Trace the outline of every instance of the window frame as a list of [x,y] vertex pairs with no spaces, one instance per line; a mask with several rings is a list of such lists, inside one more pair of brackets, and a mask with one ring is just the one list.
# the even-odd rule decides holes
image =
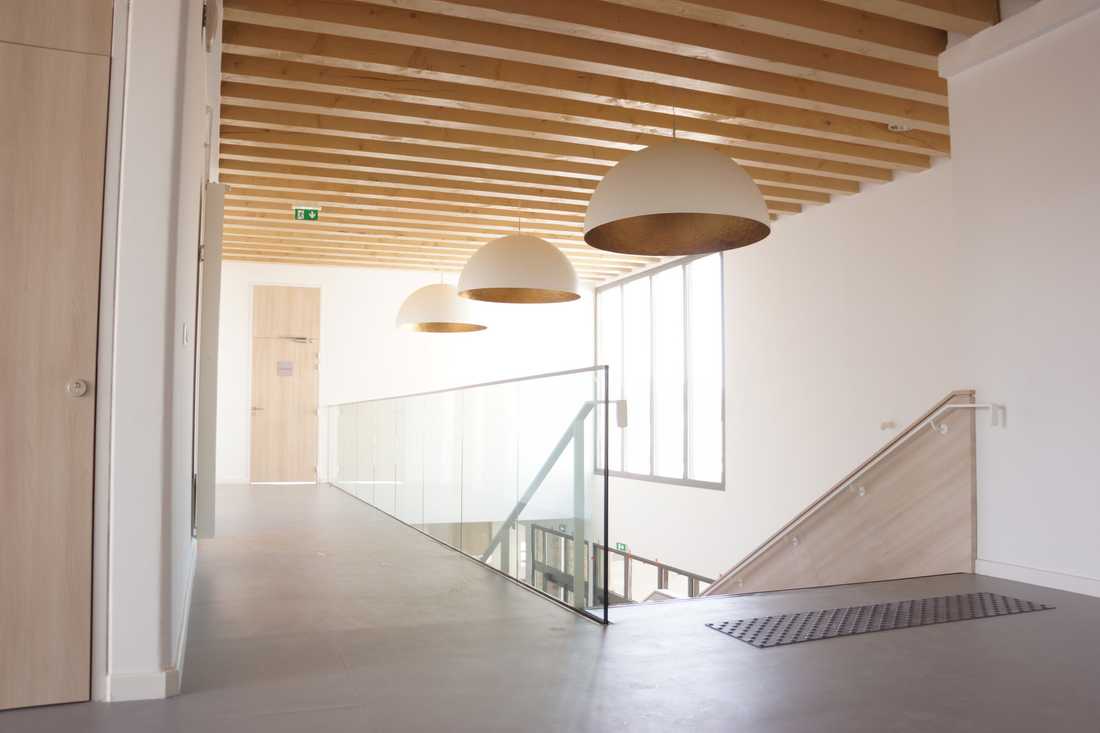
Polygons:
[[[649,461],[650,473],[644,474],[608,468],[608,476],[703,489],[724,491],[726,482],[726,345],[725,300],[725,252],[719,252],[681,257],[597,286],[593,298],[593,330],[594,362],[599,364],[600,348],[600,331],[599,296],[601,292],[613,288],[620,288],[619,365],[621,372],[618,376],[620,390],[625,389],[625,309],[622,302],[624,285],[642,278],[648,278],[650,295],[649,414]],[[689,345],[691,316],[690,309],[690,277],[688,267],[691,262],[717,254],[719,261],[721,356],[721,377],[720,414],[722,430],[721,443],[721,478],[717,482],[689,478],[691,438],[690,409],[691,377]],[[654,338],[653,295],[653,277],[664,271],[677,267],[682,268],[683,296],[682,314],[684,370],[683,407],[683,468],[681,477],[660,476],[654,473],[656,440],[654,398],[655,392],[655,355],[658,348]],[[619,441],[620,465],[625,466],[626,435]],[[596,451],[598,469],[602,469],[603,451]],[[608,424],[608,431],[619,428]],[[614,411],[608,411],[609,422]]]

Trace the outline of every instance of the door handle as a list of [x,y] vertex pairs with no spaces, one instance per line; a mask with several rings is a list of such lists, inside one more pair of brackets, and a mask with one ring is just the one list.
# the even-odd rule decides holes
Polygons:
[[259,407],[253,406],[251,409],[252,412],[256,412],[264,410],[264,408],[263,407]]
[[66,393],[69,397],[76,398],[83,397],[87,392],[89,388],[88,381],[81,379],[73,379],[67,383],[65,387]]

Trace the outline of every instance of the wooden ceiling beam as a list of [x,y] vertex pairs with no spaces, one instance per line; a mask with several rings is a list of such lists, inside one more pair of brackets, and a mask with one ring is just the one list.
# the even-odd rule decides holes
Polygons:
[[[481,153],[438,146],[425,146],[303,133],[222,126],[220,138],[223,144],[324,153],[342,153],[370,158],[375,157],[422,162],[445,162],[474,169],[531,172],[546,172],[558,175],[599,181],[610,170],[608,166],[591,165],[514,155]],[[849,180],[743,165],[744,169],[761,185],[779,184],[786,187],[826,193],[855,193],[859,191],[859,182]]]
[[[298,246],[323,246],[342,247],[352,249],[374,249],[393,253],[438,254],[442,256],[467,258],[480,247],[474,246],[433,243],[419,244],[367,241],[337,237],[301,237],[260,233],[226,233],[225,241],[240,245],[277,245],[291,244]],[[623,256],[593,256],[572,252],[566,255],[571,261],[593,265],[617,267],[631,269],[659,262],[659,258]],[[598,251],[597,255],[609,255]]]
[[437,210],[467,215],[509,215],[514,217],[518,210],[533,221],[554,222],[584,222],[585,206],[561,206],[557,208],[538,207],[534,202],[528,202],[521,209],[516,203],[472,194],[460,195],[377,186],[313,181],[299,181],[291,178],[265,177],[223,171],[219,179],[233,190],[238,187],[271,191],[283,191],[326,197],[338,197],[351,201],[363,201],[369,203],[385,203],[421,209]]
[[[604,129],[614,129],[667,137],[675,125],[679,137],[728,146],[727,152],[742,165],[769,166],[771,157],[767,151],[788,149],[792,141],[783,133],[774,133],[723,122],[622,107],[557,98],[545,95],[376,73],[364,74],[353,70],[272,59],[227,54],[223,60],[223,79],[247,83],[381,99],[525,116],[541,119],[594,125]],[[822,155],[840,160],[862,160],[868,151],[849,148]]]
[[[355,231],[385,237],[427,237],[447,241],[480,244],[516,231],[516,225],[475,226],[467,224],[438,224],[423,220],[400,221],[394,218],[376,217],[372,215],[342,212],[325,214],[321,222],[295,222],[289,208],[262,202],[238,202],[225,207],[225,221],[263,221],[304,228],[314,231],[332,231],[336,228],[346,231]],[[587,251],[591,249],[583,240],[582,232],[545,233],[542,238],[558,246],[571,247]],[[780,213],[797,213],[801,211],[801,204],[764,199],[769,211]]]
[[[514,216],[509,220],[475,219],[462,219],[438,215],[401,213],[390,210],[372,210],[356,206],[346,207],[323,204],[322,208],[325,221],[376,223],[383,225],[439,228],[442,232],[469,233],[475,236],[492,238],[514,233],[519,228],[546,238],[556,238],[573,241],[579,244],[583,239],[583,228],[579,226],[566,227],[541,224],[523,224],[521,219]],[[287,220],[292,220],[291,204],[285,200],[271,199],[267,197],[245,197],[234,195],[226,198],[226,211],[261,211],[269,213],[284,213]]]
[[[403,125],[290,111],[234,106],[222,107],[222,120],[229,125],[261,130],[333,135],[337,137],[389,141],[402,144],[426,144],[486,153],[522,154],[527,156],[592,165],[610,166],[627,155],[629,150],[517,136],[456,130],[425,125]],[[873,165],[832,160],[818,157],[761,151],[727,150],[734,159],[751,161],[753,165],[854,180],[878,182],[892,180],[892,169]],[[897,165],[912,170],[920,170],[929,167],[931,162],[928,156],[900,151],[890,151],[894,156],[906,159],[911,165]]]
[[[227,227],[225,237],[243,241],[278,241],[325,244],[370,245],[425,252],[461,252],[468,255],[480,248],[485,242],[447,242],[435,238],[423,239],[405,239],[397,240],[354,233],[313,232],[284,227],[256,227],[248,225],[232,225]],[[579,261],[601,264],[639,266],[660,262],[660,257],[612,253],[587,247],[579,248],[558,245],[560,249],[569,257]]]
[[829,83],[882,94],[904,97],[940,105],[947,104],[947,83],[935,70],[881,59],[852,51],[825,47],[745,29],[698,20],[662,11],[626,6],[600,0],[371,0],[372,4],[438,14],[642,48],[746,68]]
[[496,197],[500,205],[528,206],[528,202],[534,202],[545,209],[547,204],[566,204],[584,211],[589,197],[582,193],[494,184],[459,181],[444,181],[437,179],[396,174],[365,173],[335,169],[326,169],[225,159],[220,161],[220,168],[223,172],[259,176],[271,176],[290,179],[368,185],[383,185],[387,187],[455,194],[471,193],[484,197]]
[[[295,255],[285,255],[243,251],[230,251],[223,256],[225,260],[269,264],[285,264],[307,266],[361,267],[373,269],[386,269],[410,271],[445,272],[458,272],[461,267],[447,263],[422,263],[414,261],[391,261],[374,258],[359,257],[352,255],[321,255],[317,254]],[[578,273],[578,279],[585,283],[596,284],[611,279],[618,275]]]
[[[942,30],[844,6],[848,3],[819,0],[649,0],[606,0],[614,3],[761,33],[812,44],[816,46],[841,50],[933,70],[937,69],[937,57],[946,47],[946,34]],[[877,0],[868,1],[878,5]]]
[[[419,127],[443,124],[449,129],[561,141],[584,145],[597,145],[628,151],[647,145],[668,140],[671,136],[671,129],[659,133],[622,130],[591,123],[565,122],[451,107],[284,88],[279,86],[222,82],[222,102],[226,105],[332,116],[371,121],[382,127],[399,126]],[[745,128],[741,128],[752,142],[770,150],[816,155],[835,160],[921,168],[929,155],[945,153],[947,142],[943,141],[944,149],[930,149],[917,144],[906,146],[852,142],[819,133],[805,134]],[[704,142],[731,155],[729,146]]]
[[[430,174],[449,179],[482,182],[516,183],[517,177],[523,182],[538,186],[554,187],[555,179],[547,176],[542,179],[531,179],[528,175],[509,172],[499,172],[489,175],[474,175],[474,168],[435,166],[414,161],[380,159],[369,156],[341,155],[306,151],[291,148],[236,145],[222,142],[220,156],[228,161],[242,161],[288,163],[332,170],[375,172],[401,171],[414,175]],[[767,194],[766,189],[775,193],[776,198],[790,198],[807,201],[817,204],[828,204],[828,194],[793,188],[758,184],[762,193]],[[577,179],[576,185],[567,189],[592,194],[596,188],[597,180]]]
[[[235,53],[424,78],[511,90],[669,113],[675,108],[678,116],[728,121],[743,126],[798,133],[812,132],[835,139],[887,145],[914,146],[935,150],[942,149],[947,128],[946,107],[928,123],[910,110],[921,103],[903,100],[902,108],[885,114],[856,117],[813,107],[789,105],[738,96],[731,90],[699,90],[671,78],[662,83],[566,68],[492,58],[447,50],[452,44],[439,43],[440,48],[420,48],[393,43],[229,22],[224,27],[226,50]],[[900,120],[915,127],[907,132],[892,132],[886,124]],[[274,23],[279,16],[264,16]],[[800,86],[811,82],[792,80]]]
[[359,267],[413,271],[440,271],[451,272],[460,271],[460,267],[448,264],[426,265],[418,265],[411,263],[396,264],[352,256],[320,256],[316,255],[298,256],[278,256],[264,253],[240,252],[232,250],[223,254],[223,260],[232,261],[249,262],[263,264],[285,264],[303,266]]
[[381,198],[355,198],[307,188],[289,190],[260,186],[233,185],[226,196],[227,200],[263,201],[283,203],[287,206],[300,205],[317,205],[323,208],[344,209],[373,212],[381,215],[455,221],[480,221],[515,224],[520,215],[525,229],[544,231],[581,231],[583,227],[583,217],[574,217],[555,220],[544,217],[526,216],[521,209],[487,209],[453,206],[449,207],[407,203]]
[[[583,227],[583,217],[569,221],[538,221],[524,215],[522,209],[498,209],[494,211],[477,210],[455,214],[448,212],[426,210],[422,207],[395,206],[393,202],[384,200],[365,201],[327,194],[316,189],[300,188],[291,193],[234,186],[228,197],[237,200],[266,201],[273,203],[283,203],[289,206],[304,204],[321,204],[337,209],[377,212],[378,216],[458,221],[467,220],[493,221],[503,223],[514,223],[519,215],[524,223],[524,228],[533,231],[580,231]],[[796,188],[785,188],[781,186],[759,186],[761,194],[769,199],[806,204],[829,204],[829,195]]]
[[[394,244],[386,242],[349,242],[318,240],[305,240],[275,236],[273,237],[248,239],[242,238],[233,238],[234,247],[248,246],[257,249],[285,246],[318,247],[371,247],[394,251],[393,257],[406,256],[431,259],[435,257],[439,261],[451,261],[455,253],[445,248],[425,245],[418,247],[414,244],[398,243],[405,246],[396,251]],[[580,258],[573,254],[566,253],[566,257],[579,269],[605,271],[629,271],[650,264],[611,259],[599,260]],[[474,251],[463,254],[463,263]]]
[[[374,262],[383,262],[389,264],[413,264],[424,266],[443,264],[455,267],[463,267],[467,258],[449,258],[439,255],[422,256],[403,254],[387,254],[383,252],[325,247],[298,246],[292,245],[256,246],[231,244],[223,247],[223,254],[253,254],[269,256],[318,256],[355,257]],[[579,275],[603,277],[610,277],[627,274],[631,271],[631,267],[589,267],[573,262],[575,272]]]
[[973,35],[999,22],[1000,18],[999,0],[831,0],[831,2],[851,8],[945,31]]
[[722,95],[743,105],[741,117],[760,125],[789,124],[795,118],[794,109],[814,110],[833,132],[846,128],[853,134],[892,138],[884,124],[860,127],[859,120],[885,123],[906,119],[915,127],[936,132],[946,132],[947,110],[944,106],[825,83],[618,44],[409,10],[371,5],[353,0],[229,0],[224,14],[227,21],[353,38],[357,40],[401,44],[414,48],[453,51],[501,61],[674,87],[686,98],[689,91]]
[[327,171],[338,170],[379,173],[402,172],[412,175],[431,176],[441,181],[457,181],[503,183],[519,186],[582,194],[590,194],[599,182],[589,179],[574,179],[558,176],[489,169],[483,170],[467,166],[456,166],[371,156],[345,155],[334,153],[323,153],[274,147],[246,146],[223,143],[219,155],[226,160],[284,162],[323,169]]

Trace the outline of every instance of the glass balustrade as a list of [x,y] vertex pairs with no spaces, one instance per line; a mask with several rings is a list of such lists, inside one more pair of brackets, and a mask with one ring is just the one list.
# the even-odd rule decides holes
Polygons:
[[606,624],[608,597],[604,571],[608,566],[607,533],[608,502],[606,461],[595,456],[607,446],[607,368],[601,366],[441,391],[326,406],[323,437],[328,481],[352,496],[549,597]]

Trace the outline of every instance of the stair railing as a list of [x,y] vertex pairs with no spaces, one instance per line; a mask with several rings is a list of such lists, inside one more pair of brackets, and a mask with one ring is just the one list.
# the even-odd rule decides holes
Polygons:
[[[742,589],[731,581],[787,539],[796,547],[800,539],[794,531],[838,499],[852,491],[863,497],[863,487],[858,485],[863,476],[892,456],[918,436],[929,431],[945,436],[951,431],[946,419],[951,413],[961,410],[976,412],[989,411],[992,426],[1003,426],[1006,421],[1005,406],[993,403],[974,404],[974,392],[970,390],[958,390],[949,394],[838,482],[792,519],[786,523],[759,546],[729,570],[721,575],[702,595],[706,596],[734,592]],[[971,568],[973,563],[973,553],[971,553]]]

